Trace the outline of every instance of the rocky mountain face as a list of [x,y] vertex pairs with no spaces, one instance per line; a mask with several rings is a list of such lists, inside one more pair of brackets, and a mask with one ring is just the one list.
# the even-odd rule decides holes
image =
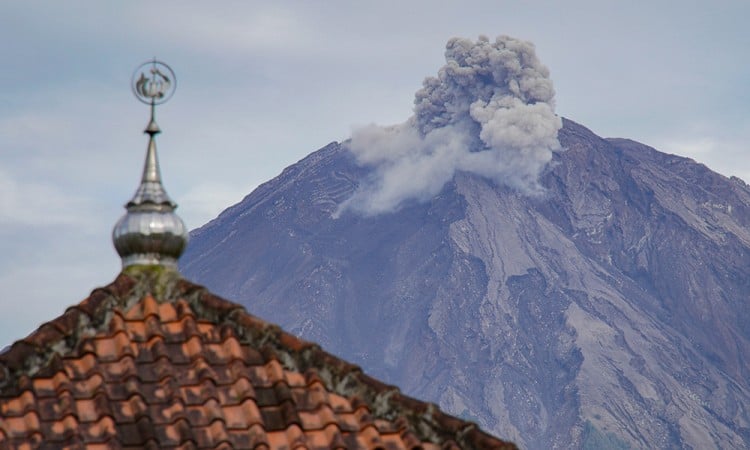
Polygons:
[[565,151],[557,153],[541,179],[547,193],[528,197],[476,175],[460,172],[431,201],[408,203],[395,212],[368,217],[350,212],[335,214],[368,175],[343,145],[334,142],[295,164],[195,232],[182,263],[183,274],[219,294],[244,303],[249,310],[363,367],[368,373],[401,387],[408,394],[439,403],[441,407],[525,448],[750,449],[750,188],[739,179],[727,179],[688,159],[661,153],[644,145],[624,139],[602,139],[578,124],[567,120],[557,136]]

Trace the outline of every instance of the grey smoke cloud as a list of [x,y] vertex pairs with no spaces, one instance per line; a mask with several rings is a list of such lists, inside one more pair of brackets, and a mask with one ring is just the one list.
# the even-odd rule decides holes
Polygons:
[[350,199],[342,205],[341,210],[350,209],[368,216],[393,211],[408,200],[425,201],[439,193],[443,186],[459,171],[475,173],[528,194],[543,192],[537,178],[560,146],[556,136],[563,122],[554,112],[554,88],[547,68],[537,59],[533,44],[506,36],[500,36],[493,42],[481,35],[476,42],[461,38],[452,38],[446,45],[446,64],[439,69],[437,77],[427,77],[415,97],[414,115],[402,124],[385,127],[370,125],[354,130],[348,147],[360,165],[374,168],[372,178],[362,184]]

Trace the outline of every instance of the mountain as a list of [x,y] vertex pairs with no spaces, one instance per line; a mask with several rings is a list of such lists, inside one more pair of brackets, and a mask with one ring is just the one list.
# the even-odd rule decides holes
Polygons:
[[339,208],[371,174],[372,169],[359,165],[345,144],[332,143],[304,158],[193,233],[182,263],[183,274],[224,296],[242,301],[250,311],[363,366],[365,370],[447,410],[530,449],[566,448],[750,448],[750,188],[738,178],[728,179],[691,160],[666,154],[628,139],[602,139],[582,126],[565,119],[557,137],[562,147],[540,177],[543,194],[527,195],[472,173],[458,171],[438,194],[426,201],[409,201],[393,212],[367,216]]

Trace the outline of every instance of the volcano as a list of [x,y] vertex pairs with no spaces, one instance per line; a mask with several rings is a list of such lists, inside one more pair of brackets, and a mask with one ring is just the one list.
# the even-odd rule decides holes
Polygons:
[[467,418],[524,448],[749,448],[750,437],[750,188],[741,180],[722,176],[687,158],[665,154],[628,139],[602,139],[579,124],[565,119],[558,136],[561,147],[540,177],[543,195],[526,195],[479,175],[460,171],[428,201],[409,201],[393,212],[367,216],[340,208],[373,171],[360,165],[345,144],[332,143],[306,157],[191,234],[191,243],[182,262],[182,273],[224,296],[242,301],[250,311],[361,365],[365,370],[413,395],[433,401],[449,412]]
[[370,373],[399,386],[409,394],[434,401],[444,408],[528,449],[750,448],[750,189],[741,179],[728,179],[691,160],[663,153],[628,139],[602,139],[584,127],[555,114],[554,90],[548,69],[537,59],[533,44],[502,35],[492,41],[481,35],[477,41],[453,37],[446,46],[446,64],[415,93],[413,116],[399,125],[361,127],[345,143],[331,143],[290,167],[195,232],[182,264],[184,274],[226,297],[242,300],[250,311],[363,366]]

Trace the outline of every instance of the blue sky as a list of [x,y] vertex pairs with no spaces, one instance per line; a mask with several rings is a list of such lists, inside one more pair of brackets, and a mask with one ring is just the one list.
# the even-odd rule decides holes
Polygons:
[[664,151],[690,157],[725,175],[737,175],[750,183],[750,26],[750,1],[679,2],[553,1],[382,1],[374,2],[314,1],[156,2],[5,1],[0,6],[0,229],[0,348],[24,336],[118,275],[120,263],[111,243],[110,232],[138,183],[146,146],[147,108],[133,98],[128,85],[132,71],[141,63],[155,56],[173,67],[179,80],[175,97],[156,112],[163,134],[157,139],[165,185],[190,229],[198,227],[294,162],[331,141],[347,139],[354,125],[401,123],[411,114],[414,91],[444,63],[443,50],[448,38],[507,35],[535,42],[538,57],[552,71],[558,113],[585,125],[603,137],[629,137]]

